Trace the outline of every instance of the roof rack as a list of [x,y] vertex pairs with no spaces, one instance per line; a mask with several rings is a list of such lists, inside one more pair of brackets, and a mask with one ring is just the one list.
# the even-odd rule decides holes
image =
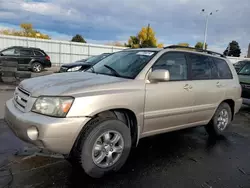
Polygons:
[[184,46],[176,45],[172,45],[164,47],[164,49],[171,49],[182,48],[196,50],[194,51],[206,53],[212,55],[217,55],[221,57],[226,58],[226,56],[222,54],[215,52],[207,50],[205,50],[197,48]]

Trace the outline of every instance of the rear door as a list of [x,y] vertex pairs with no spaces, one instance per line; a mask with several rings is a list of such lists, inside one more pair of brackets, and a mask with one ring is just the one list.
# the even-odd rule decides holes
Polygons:
[[34,59],[34,54],[33,50],[29,49],[27,49],[23,48],[25,49],[20,49],[19,65],[21,69],[26,69],[30,68],[31,64],[30,63],[32,59],[33,57]]
[[[219,78],[218,83],[218,87],[223,90],[224,90],[225,94],[225,99],[229,99],[238,100],[240,96],[239,95],[239,82],[236,82],[236,81],[233,77],[232,73],[227,62],[223,59],[214,57],[213,59],[218,70]],[[235,76],[237,76],[236,73]]]
[[193,90],[195,97],[193,109],[193,116],[192,123],[199,123],[203,124],[210,120],[213,115],[215,110],[220,102],[224,99],[225,95],[225,91],[222,86],[220,81],[218,79],[218,72],[212,58],[209,56],[193,53],[189,53],[188,58],[191,65],[191,77],[193,86]]

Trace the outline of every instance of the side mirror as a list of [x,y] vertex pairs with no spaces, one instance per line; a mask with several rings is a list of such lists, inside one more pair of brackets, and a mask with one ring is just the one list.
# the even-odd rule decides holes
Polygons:
[[0,56],[4,56],[3,55],[0,51]]
[[159,70],[155,70],[148,74],[150,75],[148,77],[149,81],[158,82],[165,82],[170,80],[170,74],[168,70],[160,69]]

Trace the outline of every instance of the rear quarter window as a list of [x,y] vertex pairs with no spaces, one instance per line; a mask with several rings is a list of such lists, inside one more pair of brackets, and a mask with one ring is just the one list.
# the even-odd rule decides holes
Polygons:
[[40,51],[35,50],[34,52],[35,56],[44,56],[44,54]]
[[226,61],[222,59],[217,58],[213,58],[213,60],[217,69],[218,73],[219,79],[233,79],[233,77],[230,69]]

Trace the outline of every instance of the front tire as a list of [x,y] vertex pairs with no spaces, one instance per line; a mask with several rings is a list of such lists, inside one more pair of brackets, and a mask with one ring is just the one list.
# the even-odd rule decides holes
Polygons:
[[232,115],[232,111],[228,103],[221,103],[217,109],[214,115],[208,125],[205,126],[206,131],[207,131],[210,136],[215,136],[215,137],[223,135],[230,126],[231,125]]
[[130,131],[127,125],[120,121],[114,118],[105,119],[100,121],[98,117],[91,121],[87,128],[84,132],[81,138],[80,155],[80,163],[86,174],[94,178],[99,178],[103,176],[108,173],[117,171],[123,166],[127,159],[129,155],[131,147],[131,140]]

